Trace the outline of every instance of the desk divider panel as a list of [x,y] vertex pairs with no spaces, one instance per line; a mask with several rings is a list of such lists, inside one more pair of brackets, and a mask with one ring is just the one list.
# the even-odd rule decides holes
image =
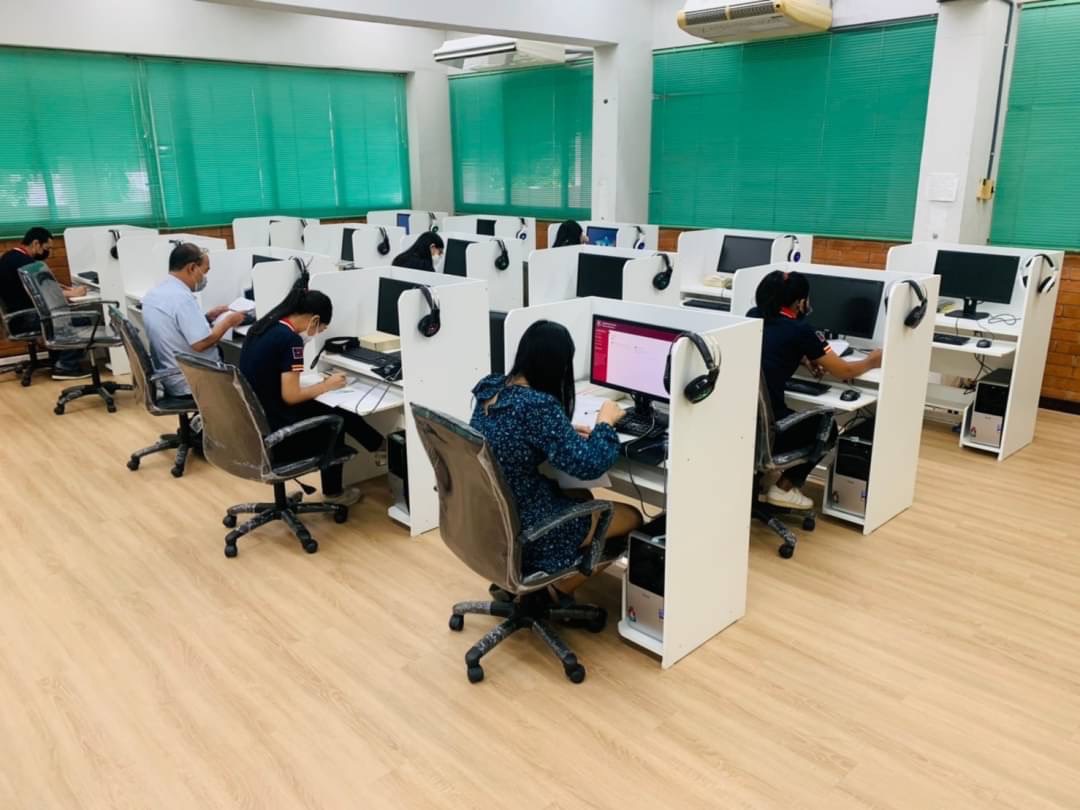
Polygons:
[[256,250],[249,248],[213,251],[209,254],[210,270],[206,277],[206,287],[196,295],[204,312],[221,305],[228,305],[243,295],[245,290],[252,287],[252,256],[258,254]]
[[510,264],[504,271],[495,267],[495,262],[500,254],[498,243],[490,237],[482,237],[483,241],[478,241],[466,248],[466,263],[468,278],[485,281],[488,286],[491,310],[506,312],[524,306],[524,261],[526,253],[523,243],[504,240]]
[[285,299],[298,279],[300,274],[295,262],[291,260],[258,263],[251,271],[252,283],[254,289],[256,318],[262,318]]
[[[716,272],[725,237],[729,235],[756,238],[774,238],[770,262],[787,262],[792,240],[784,238],[784,233],[729,229],[708,229],[681,232],[678,241],[678,255],[680,259],[682,283],[686,285],[700,285],[706,277]],[[808,234],[795,234],[799,242],[800,263],[809,263],[812,257],[813,237]]]
[[[494,236],[508,242],[517,242],[524,250],[524,256],[536,248],[536,219],[532,217],[523,217],[499,215],[479,215],[468,215],[448,216],[443,221],[441,230],[458,233],[477,235],[477,220],[494,220]],[[524,228],[523,239],[521,233]]]
[[[353,263],[357,269],[365,269],[390,265],[396,255],[400,252],[398,248],[405,234],[404,229],[396,226],[379,226],[368,224],[355,227],[352,239],[353,243]],[[389,251],[385,254],[379,254],[378,247],[382,238],[378,227],[384,227],[389,241]]]
[[304,238],[303,243],[305,251],[328,257],[335,262],[340,261],[342,257],[342,246],[343,234],[346,229],[355,230],[366,226],[362,223],[348,222],[346,223],[320,224],[310,224],[304,228]]
[[[635,249],[635,243],[641,240],[637,227],[641,229],[645,244],[643,250],[657,250],[659,242],[659,225],[641,224],[636,226],[632,223],[618,223],[603,221],[586,220],[578,222],[584,231],[587,231],[588,227],[613,228],[617,230],[615,248]],[[548,239],[547,244],[550,248],[555,242],[560,223],[550,223],[548,227]]]
[[624,266],[623,277],[623,301],[636,302],[667,306],[679,307],[681,301],[680,262],[678,254],[666,253],[673,269],[668,286],[662,290],[657,289],[653,282],[655,278],[664,268],[663,261],[659,253],[652,252],[629,260]]
[[[578,256],[583,253],[637,259],[652,256],[647,252],[624,248],[607,248],[582,245],[532,251],[528,260],[528,299],[530,306],[568,300],[577,298]],[[623,281],[623,290],[625,298],[627,273],[624,264]],[[648,275],[647,284],[651,281],[652,275]]]
[[380,211],[368,211],[366,221],[370,224],[384,226],[397,226],[397,214],[408,215],[410,224],[408,229],[410,234],[416,234],[431,230],[432,225],[431,220],[432,214],[434,218],[434,227],[439,231],[443,230],[443,222],[448,216],[447,212],[435,211],[431,212],[417,209],[396,209]]

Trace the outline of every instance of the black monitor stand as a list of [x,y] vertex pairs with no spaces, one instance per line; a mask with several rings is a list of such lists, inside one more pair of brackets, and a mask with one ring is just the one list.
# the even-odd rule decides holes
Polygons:
[[629,415],[636,420],[644,422],[652,421],[657,429],[666,429],[668,425],[668,417],[655,409],[652,398],[646,395],[640,394],[632,394],[634,406],[629,412]]
[[981,320],[989,317],[989,313],[985,312],[978,312],[976,308],[979,300],[972,298],[964,298],[963,311],[951,310],[945,314],[949,317],[971,320]]

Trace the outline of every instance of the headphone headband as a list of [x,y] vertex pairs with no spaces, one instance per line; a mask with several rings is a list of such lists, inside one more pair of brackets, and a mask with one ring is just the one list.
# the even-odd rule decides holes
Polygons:
[[654,289],[661,291],[666,290],[670,285],[673,274],[673,267],[669,256],[665,253],[661,252],[656,254],[661,260],[663,266],[659,272],[653,277],[652,282]]
[[904,321],[905,326],[913,329],[919,326],[925,317],[928,307],[928,297],[922,286],[913,279],[903,279],[892,284],[886,291],[884,302],[887,311],[888,300],[894,288],[899,285],[907,285],[914,293],[919,302],[906,315]]
[[714,359],[712,351],[704,338],[696,333],[692,332],[682,332],[670,344],[666,362],[663,382],[665,390],[670,394],[671,376],[671,362],[675,347],[681,339],[685,339],[690,341],[697,349],[706,367],[706,373],[693,378],[684,387],[683,392],[688,401],[694,404],[704,401],[713,393],[719,374],[719,359]]
[[1037,284],[1036,289],[1037,293],[1042,293],[1052,289],[1056,283],[1057,277],[1055,272],[1057,268],[1056,264],[1050,256],[1043,252],[1038,252],[1029,257],[1024,266],[1025,273],[1022,277],[1022,283],[1026,288],[1029,282],[1030,270],[1036,259],[1039,259],[1050,266],[1051,274],[1043,278],[1041,273],[1042,269],[1040,265],[1040,279]]
[[421,318],[417,325],[418,330],[424,337],[432,338],[441,330],[441,311],[436,291],[427,285],[423,285],[419,288],[429,308],[429,313]]

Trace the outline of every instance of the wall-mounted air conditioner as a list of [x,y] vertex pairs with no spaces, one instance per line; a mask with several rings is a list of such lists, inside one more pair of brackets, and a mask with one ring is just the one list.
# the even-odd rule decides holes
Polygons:
[[448,40],[432,53],[436,62],[471,71],[550,64],[558,64],[591,55],[591,49],[565,46],[557,44],[494,36],[478,36]]
[[827,31],[832,23],[831,4],[825,0],[747,0],[723,3],[716,0],[689,0],[677,16],[678,26],[692,35],[717,42],[734,42],[776,38]]

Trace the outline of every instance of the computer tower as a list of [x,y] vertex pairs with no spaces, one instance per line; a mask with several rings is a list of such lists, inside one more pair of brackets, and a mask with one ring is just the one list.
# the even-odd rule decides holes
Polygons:
[[1011,369],[996,369],[977,383],[974,403],[973,403],[967,429],[967,439],[989,447],[1000,448],[1011,381]]
[[630,534],[628,544],[627,574],[624,581],[626,613],[626,621],[637,630],[657,640],[663,640],[666,533],[665,523],[662,517],[656,521]]
[[872,458],[874,424],[873,420],[866,420],[838,438],[837,449],[831,477],[830,497],[832,508],[865,518],[866,503]]
[[389,486],[395,505],[408,511],[409,505],[409,499],[406,444],[406,435],[404,430],[392,433],[387,436],[387,463]]

